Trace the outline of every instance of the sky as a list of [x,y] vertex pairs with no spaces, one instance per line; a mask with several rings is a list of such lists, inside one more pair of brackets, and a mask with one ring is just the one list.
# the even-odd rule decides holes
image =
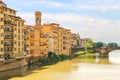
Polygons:
[[81,38],[91,38],[93,41],[98,42],[115,42],[120,43],[120,0],[3,0],[7,5],[9,7],[13,9],[17,10],[17,15],[21,17],[26,20],[25,24],[27,24],[34,25],[35,21],[34,14],[35,11],[39,11],[42,12],[42,24],[45,23],[57,23],[61,25],[59,26],[69,29],[71,29],[71,32],[75,33],[79,33]]

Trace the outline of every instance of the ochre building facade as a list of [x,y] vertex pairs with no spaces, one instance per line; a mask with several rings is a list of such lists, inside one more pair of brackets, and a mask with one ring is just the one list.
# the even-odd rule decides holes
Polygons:
[[35,58],[44,56],[47,54],[47,50],[46,47],[47,49],[47,44],[45,43],[47,43],[46,39],[43,35],[41,31],[41,14],[42,16],[41,12],[37,11],[35,13],[35,25],[26,25],[26,54],[29,55],[31,55],[29,56]]
[[24,54],[23,55],[24,51],[24,20],[18,16],[16,16],[16,10],[12,9],[8,7],[7,6],[6,4],[1,1],[0,2],[0,60],[5,60],[17,57],[23,56]]
[[51,42],[50,43],[52,44],[47,43],[49,44],[48,47],[48,48],[51,47],[51,50],[49,48],[49,51],[51,51],[55,52],[57,54],[62,54],[69,55],[71,51],[70,36],[71,33],[69,29],[67,29],[60,27],[60,25],[56,23],[46,23],[42,25],[42,32],[44,32],[50,35],[49,41],[51,38]]

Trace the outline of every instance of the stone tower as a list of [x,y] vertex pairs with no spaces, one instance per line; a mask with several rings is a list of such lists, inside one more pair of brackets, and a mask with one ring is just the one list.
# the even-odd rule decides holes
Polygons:
[[42,15],[40,11],[36,11],[35,14],[35,25],[37,26],[41,26],[41,15]]

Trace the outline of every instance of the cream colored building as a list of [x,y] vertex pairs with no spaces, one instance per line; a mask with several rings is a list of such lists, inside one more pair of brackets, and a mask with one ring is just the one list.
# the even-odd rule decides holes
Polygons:
[[77,34],[75,33],[71,33],[71,48],[77,48],[81,46],[81,41],[80,36],[77,32]]
[[18,57],[23,56],[24,48],[24,20],[18,16],[16,16],[16,10],[12,9],[8,7],[7,6],[4,2],[0,1],[0,60],[8,59]]

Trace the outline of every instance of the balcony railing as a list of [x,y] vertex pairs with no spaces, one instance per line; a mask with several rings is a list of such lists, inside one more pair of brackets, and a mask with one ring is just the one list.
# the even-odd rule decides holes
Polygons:
[[13,39],[13,37],[3,37],[6,39]]
[[4,29],[4,32],[9,32],[13,33],[13,30],[8,30]]
[[13,23],[9,20],[4,20],[4,24],[12,25],[13,26],[17,26],[17,24]]
[[13,47],[15,45],[11,44],[4,44],[5,47]]
[[5,53],[10,53],[14,50],[4,50]]

